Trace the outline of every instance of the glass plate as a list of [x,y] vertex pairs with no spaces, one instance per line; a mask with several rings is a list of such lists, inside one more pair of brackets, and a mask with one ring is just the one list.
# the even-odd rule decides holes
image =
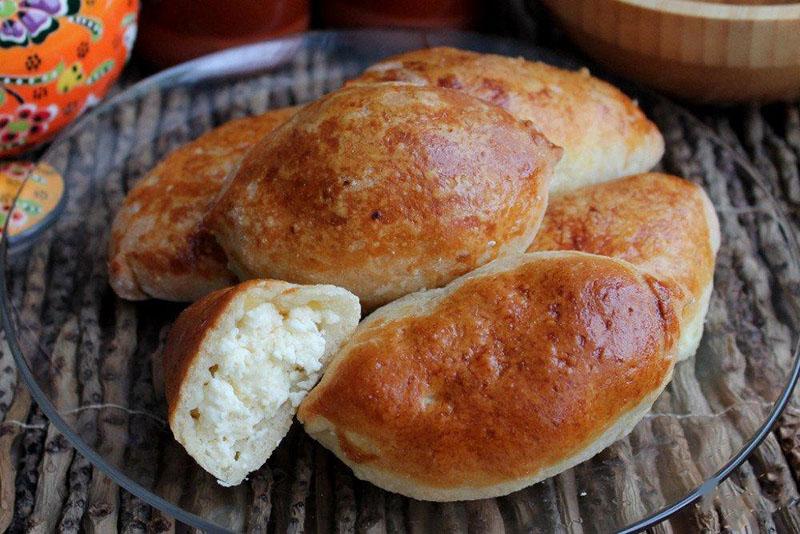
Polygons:
[[466,33],[390,31],[315,32],[244,47],[195,60],[146,79],[95,109],[54,141],[43,157],[66,177],[67,202],[59,217],[27,251],[10,254],[3,248],[2,297],[4,326],[21,372],[44,412],[86,458],[121,486],[167,514],[198,528],[240,530],[268,521],[271,532],[304,527],[309,531],[376,524],[431,531],[504,526],[507,531],[607,531],[651,525],[709,492],[759,444],[784,405],[798,374],[798,248],[770,191],[748,164],[682,109],[658,97],[628,88],[664,132],[668,148],[662,169],[702,183],[719,211],[723,237],[706,334],[696,357],[678,365],[673,382],[631,435],[573,470],[505,497],[470,503],[422,503],[390,494],[357,480],[337,459],[305,436],[297,424],[264,468],[239,488],[221,488],[193,462],[173,440],[167,426],[158,365],[152,365],[166,330],[181,306],[157,301],[134,304],[116,299],[107,284],[105,259],[108,230],[116,210],[128,188],[170,150],[228,119],[315,99],[385,56],[427,46],[446,45],[535,59],[573,69],[576,62],[521,42]]

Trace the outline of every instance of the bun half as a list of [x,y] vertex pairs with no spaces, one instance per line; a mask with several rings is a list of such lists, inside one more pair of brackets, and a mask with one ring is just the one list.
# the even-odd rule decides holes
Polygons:
[[355,328],[360,316],[360,308],[356,297],[345,290],[331,286],[300,286],[272,280],[248,281],[234,287],[217,291],[196,302],[181,314],[171,329],[163,356],[164,377],[170,426],[175,438],[200,465],[226,486],[239,484],[247,474],[261,466],[288,431],[297,406],[319,378],[331,356]]

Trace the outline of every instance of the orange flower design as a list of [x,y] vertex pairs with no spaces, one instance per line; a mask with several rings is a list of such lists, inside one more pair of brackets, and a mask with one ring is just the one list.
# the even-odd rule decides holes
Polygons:
[[47,139],[89,107],[101,99],[118,75],[128,58],[136,35],[138,0],[109,0],[100,4],[84,0],[0,0],[0,157],[16,154]]

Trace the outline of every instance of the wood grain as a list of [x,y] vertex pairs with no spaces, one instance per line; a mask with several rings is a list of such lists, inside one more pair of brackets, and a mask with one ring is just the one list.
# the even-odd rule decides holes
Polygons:
[[715,3],[689,0],[543,0],[559,20],[568,34],[582,50],[611,70],[665,92],[698,102],[742,102],[752,100],[790,99],[800,95],[800,3],[784,2],[764,2],[760,1]]

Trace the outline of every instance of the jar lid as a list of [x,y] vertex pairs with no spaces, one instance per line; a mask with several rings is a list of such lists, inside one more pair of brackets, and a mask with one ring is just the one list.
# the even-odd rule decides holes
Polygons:
[[7,221],[8,241],[10,246],[15,248],[24,243],[29,242],[52,222],[61,205],[64,195],[64,181],[60,174],[51,166],[46,164],[17,161],[0,163],[0,235],[5,234]]

